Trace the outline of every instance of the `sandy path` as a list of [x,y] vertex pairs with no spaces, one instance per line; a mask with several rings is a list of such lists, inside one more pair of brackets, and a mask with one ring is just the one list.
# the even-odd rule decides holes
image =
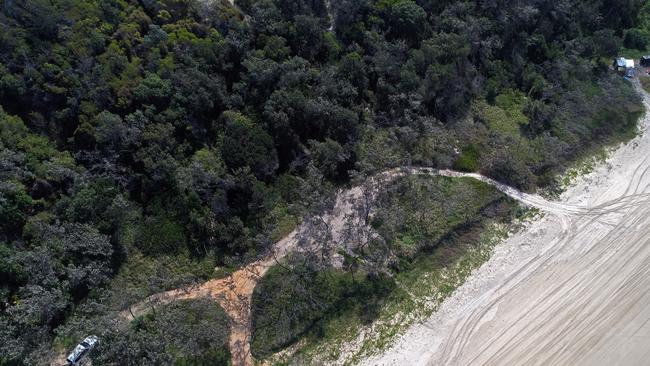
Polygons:
[[[644,133],[613,153],[605,164],[581,179],[561,197],[561,202],[547,207],[552,214],[534,223],[525,231],[512,237],[497,247],[493,256],[480,268],[425,322],[414,326],[383,354],[363,361],[367,365],[650,365],[650,173],[650,136]],[[640,130],[645,131],[650,124],[650,117],[646,116],[640,123]],[[650,98],[644,93],[646,108],[650,110]]]
[[[178,300],[202,297],[210,297],[219,302],[231,320],[231,332],[229,344],[233,359],[233,365],[252,365],[253,361],[250,351],[251,322],[250,309],[251,297],[256,284],[271,266],[291,252],[303,249],[306,244],[301,238],[302,225],[274,245],[271,253],[264,258],[250,264],[225,278],[212,280],[191,288],[171,290],[154,295],[122,312],[121,317],[126,320],[130,320],[149,311],[154,307]],[[401,167],[380,173],[369,179],[365,184],[371,186],[378,187],[397,177],[412,174],[423,174],[456,177],[469,177],[491,184],[508,195],[530,206],[563,215],[582,214],[587,215],[597,213],[579,205],[564,204],[548,201],[537,195],[524,193],[478,174],[416,167]],[[341,245],[345,223],[359,218],[355,213],[351,201],[361,198],[365,191],[360,185],[347,190],[339,192],[332,212],[324,216],[323,220],[331,227],[333,241]],[[370,200],[374,199],[379,190],[371,190]]]

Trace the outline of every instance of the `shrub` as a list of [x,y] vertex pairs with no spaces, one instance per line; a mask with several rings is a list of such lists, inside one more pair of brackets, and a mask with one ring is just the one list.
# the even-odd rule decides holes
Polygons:
[[19,234],[28,217],[27,213],[33,202],[32,198],[25,192],[25,188],[22,184],[6,182],[0,186],[0,217],[2,218],[0,224],[0,236],[8,235],[11,236]]
[[470,144],[465,147],[457,158],[454,163],[454,168],[458,170],[463,171],[472,172],[478,170],[479,166],[478,164],[479,156],[478,148],[474,144]]
[[230,365],[230,354],[228,348],[228,339],[229,333],[227,316],[213,299],[206,299],[185,300],[166,305],[133,321],[130,328],[122,331],[110,329],[96,329],[102,340],[93,357],[93,364],[106,364],[139,365],[145,360],[152,364],[195,365]]
[[327,319],[346,313],[353,313],[364,321],[373,320],[383,300],[395,285],[391,278],[385,275],[360,275],[354,276],[336,269],[317,270],[304,265],[294,259],[287,267],[278,265],[271,268],[257,286],[252,299],[252,332],[251,351],[255,357],[262,358],[291,344],[308,332],[313,331],[317,337],[318,331]]
[[646,34],[642,31],[638,29],[629,29],[625,34],[623,43],[626,48],[635,49],[643,51],[647,49],[648,43],[648,38]]
[[273,174],[278,167],[278,159],[272,137],[259,126],[254,124],[246,117],[239,113],[225,111],[221,119],[226,126],[221,152],[226,165],[233,170],[248,166],[258,179],[263,179]]
[[[399,179],[390,184],[378,198],[377,213],[373,219],[373,225],[379,234],[385,239],[395,256],[409,260],[417,256],[421,250],[436,247],[441,240],[461,228],[481,219],[485,210],[505,200],[505,196],[494,188],[484,183],[468,178],[457,179],[444,177],[424,177],[413,176]],[[399,268],[400,262],[396,261],[395,265]]]
[[185,234],[183,229],[178,223],[167,217],[162,216],[148,217],[141,229],[136,245],[142,252],[148,255],[173,254],[178,253],[185,248],[186,242]]

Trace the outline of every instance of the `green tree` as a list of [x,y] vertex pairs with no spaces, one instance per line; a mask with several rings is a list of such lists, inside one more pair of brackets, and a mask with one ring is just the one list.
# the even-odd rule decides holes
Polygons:
[[228,111],[223,114],[221,118],[221,122],[225,127],[221,151],[225,163],[231,170],[235,170],[244,167],[248,166],[258,179],[266,179],[275,172],[278,167],[277,153],[276,153],[272,137],[260,127],[255,124],[242,114],[235,112]]

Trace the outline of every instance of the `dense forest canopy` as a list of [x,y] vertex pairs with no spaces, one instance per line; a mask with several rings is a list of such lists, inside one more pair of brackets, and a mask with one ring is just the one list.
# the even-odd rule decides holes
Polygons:
[[640,27],[641,0],[583,0],[475,0],[241,0],[232,5],[222,0],[0,0],[0,335],[0,366],[39,363],[34,350],[47,343],[76,306],[105,287],[132,257],[177,256],[233,266],[261,253],[305,212],[302,203],[313,194],[385,168],[408,164],[476,171],[525,190],[554,185],[554,177],[571,162],[604,143],[613,142],[633,131],[641,103],[630,85],[607,69],[620,47],[646,48],[649,34]]

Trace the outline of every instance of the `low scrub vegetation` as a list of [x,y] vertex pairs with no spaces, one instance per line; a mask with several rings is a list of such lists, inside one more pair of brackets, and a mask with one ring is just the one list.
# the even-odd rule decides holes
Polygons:
[[317,333],[325,320],[338,317],[342,313],[354,313],[356,317],[370,322],[376,315],[384,297],[394,288],[395,284],[386,274],[370,274],[364,273],[352,274],[332,268],[325,270],[318,270],[308,267],[303,258],[292,258],[286,266],[274,266],[256,288],[253,299],[252,314],[252,322],[253,332],[251,345],[254,356],[261,358],[281,349],[294,342],[309,331]]
[[622,46],[620,51],[622,55],[629,58],[638,59],[642,56],[650,54],[650,3],[646,2],[639,2],[639,8],[632,28],[626,29],[623,33]]
[[[82,338],[89,333],[96,334],[101,340],[99,346],[91,354],[93,365],[137,365],[148,364],[185,366],[194,365],[230,365],[230,355],[228,347],[229,325],[227,316],[214,299],[205,298],[185,300],[157,307],[143,316],[137,318],[129,324],[111,318],[112,314],[92,320],[84,319],[75,319],[60,330],[66,331],[56,341],[61,348],[71,349]],[[86,309],[88,313],[102,309]]]
[[400,259],[412,260],[424,250],[435,247],[446,237],[461,229],[487,217],[500,215],[501,205],[507,206],[512,203],[493,187],[470,178],[456,178],[421,176],[403,178],[385,188],[377,202],[377,212],[371,221],[371,225],[384,240],[388,242],[393,256]]
[[[604,145],[630,137],[642,104],[629,83],[609,73],[608,62],[623,46],[641,52],[648,42],[648,5],[638,1],[586,0],[558,1],[290,0],[187,0],[107,1],[85,0],[13,0],[0,5],[0,327],[0,365],[46,364],[45,352],[66,322],[75,322],[87,303],[126,303],[157,289],[211,277],[210,267],[233,268],[255,260],[306,216],[310,203],[357,178],[400,165],[419,165],[479,172],[527,191],[557,184],[555,176],[580,157]],[[389,241],[394,257],[375,246],[365,257],[407,258],[425,245],[427,233],[411,232]],[[103,294],[124,287],[138,296],[109,296]],[[344,271],[358,264],[349,256]]]
[[643,76],[639,78],[642,87],[646,92],[650,93],[650,76]]
[[[370,223],[388,249],[382,252],[383,244],[369,242],[352,253],[346,254],[343,269],[326,267],[308,256],[294,257],[285,263],[274,266],[255,288],[252,305],[253,326],[252,348],[254,356],[264,358],[304,337],[312,347],[323,342],[343,339],[386,314],[388,307],[395,309],[396,304],[410,308],[410,313],[423,304],[416,304],[410,294],[436,285],[447,295],[458,283],[453,281],[433,280],[425,275],[426,271],[441,271],[471,257],[467,253],[478,247],[484,232],[490,223],[507,221],[515,214],[517,204],[490,186],[472,179],[420,176],[411,176],[398,179],[387,186],[376,202],[376,213]],[[379,252],[386,256],[383,267],[375,266]],[[406,283],[420,283],[420,290],[409,285],[410,291],[403,291]]]

